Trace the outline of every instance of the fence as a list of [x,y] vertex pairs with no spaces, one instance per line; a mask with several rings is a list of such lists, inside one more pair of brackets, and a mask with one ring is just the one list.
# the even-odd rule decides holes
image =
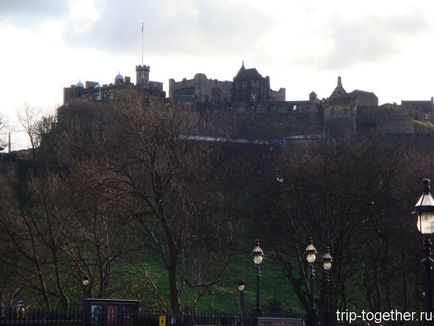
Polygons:
[[[251,314],[235,314],[197,313],[187,314],[187,313],[175,315],[167,312],[151,312],[142,310],[139,314],[137,326],[156,326],[160,325],[175,326],[219,325],[220,326],[250,326],[257,325],[257,319],[255,315]],[[83,319],[83,309],[78,309],[63,310],[57,309],[50,310],[38,309],[10,309],[0,309],[0,325],[43,325],[76,326],[81,326]],[[285,314],[272,314],[273,319],[287,320],[285,322],[276,324],[262,323],[260,325],[270,325],[295,326],[302,325],[302,319],[297,316]],[[119,324],[113,323],[113,326],[117,326]],[[164,323],[160,323],[163,318]],[[265,320],[266,318],[260,318]]]
[[[186,326],[209,325],[232,326],[249,326],[258,325],[258,318],[253,314],[234,314],[198,313],[173,315],[169,313],[161,312],[147,312],[141,311],[139,315],[139,326],[155,326],[159,325],[160,316],[164,316],[166,326]],[[274,313],[265,315],[273,318],[261,317],[261,325],[265,325],[274,326],[278,325],[285,326],[299,326],[303,325],[303,319],[301,316],[290,314],[281,314]]]
[[255,318],[251,315],[243,315],[215,314],[211,313],[207,314],[183,314],[175,315],[164,313],[146,312],[142,312],[139,317],[139,326],[154,326],[159,325],[160,316],[165,316],[166,321],[166,325],[170,326],[173,325],[192,326],[199,325],[226,325],[230,326],[243,325],[248,326],[253,325]]
[[0,309],[0,325],[48,325],[77,326],[81,326],[82,316],[82,309],[77,309],[64,310],[56,309],[51,310],[35,309],[29,309],[17,308],[19,309],[9,308],[9,309]]

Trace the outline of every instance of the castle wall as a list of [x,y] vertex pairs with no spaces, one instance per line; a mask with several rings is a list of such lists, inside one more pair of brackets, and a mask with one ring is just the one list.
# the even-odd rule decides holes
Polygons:
[[319,134],[323,132],[323,111],[321,106],[313,103],[301,101],[297,102],[254,103],[255,105],[239,105],[227,107],[209,107],[199,106],[198,111],[201,115],[201,119],[206,123],[206,129],[209,136],[229,136],[234,138],[251,139],[263,139],[267,140],[280,139],[293,135],[302,135]]
[[403,133],[415,133],[414,126],[409,116],[409,112],[405,109],[401,108],[382,108],[377,110],[377,117],[376,121],[377,125],[377,132],[380,133],[387,134],[392,133],[396,134]]
[[356,106],[354,103],[336,104],[330,104],[324,103],[324,128],[327,135],[331,137],[353,137],[356,132]]
[[377,133],[377,118],[378,108],[377,106],[363,107],[358,106],[356,113],[356,135],[365,135],[373,133]]
[[434,103],[432,98],[431,101],[401,101],[401,106],[405,109],[409,111],[412,118],[419,120],[428,120],[432,122],[434,122]]

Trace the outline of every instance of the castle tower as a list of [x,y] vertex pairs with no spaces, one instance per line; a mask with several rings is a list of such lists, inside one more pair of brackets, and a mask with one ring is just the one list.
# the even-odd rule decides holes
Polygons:
[[143,65],[139,65],[137,66],[136,67],[136,85],[142,87],[147,84],[149,83],[149,78],[150,66]]
[[257,102],[268,101],[270,98],[270,81],[268,76],[263,77],[259,73],[256,68],[252,68],[246,69],[243,60],[242,66],[235,77],[233,78],[232,93],[232,101],[239,102]]
[[323,101],[324,113],[324,124],[326,135],[334,137],[353,137],[355,134],[356,112],[357,106],[357,101],[346,92],[343,86],[341,77],[339,76],[337,80],[337,85],[328,99]]
[[309,101],[313,103],[320,103],[320,101],[317,96],[317,95],[313,90],[309,95]]

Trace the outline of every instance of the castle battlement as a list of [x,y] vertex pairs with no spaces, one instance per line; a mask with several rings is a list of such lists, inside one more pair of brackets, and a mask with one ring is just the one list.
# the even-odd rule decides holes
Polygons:
[[148,65],[137,65],[136,67],[136,71],[142,70],[147,71],[149,72],[150,70],[150,66]]

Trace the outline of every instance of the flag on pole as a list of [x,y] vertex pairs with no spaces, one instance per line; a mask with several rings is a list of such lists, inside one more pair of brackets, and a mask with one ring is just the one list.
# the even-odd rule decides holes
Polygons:
[[143,34],[144,31],[144,23],[142,23],[142,25],[141,30]]

